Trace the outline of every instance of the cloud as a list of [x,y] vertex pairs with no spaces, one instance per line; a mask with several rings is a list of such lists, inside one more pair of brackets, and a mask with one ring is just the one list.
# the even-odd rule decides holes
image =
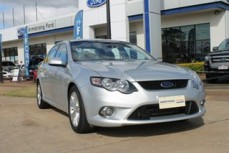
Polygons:
[[[38,21],[40,21],[65,15],[74,13],[77,11],[78,5],[78,0],[0,0],[0,29],[3,27],[3,19],[2,15],[4,11],[4,26],[5,28],[14,26],[21,25],[25,23],[23,22],[28,23],[36,22],[36,16],[38,17]],[[24,20],[24,12],[23,5],[25,9],[25,21]],[[37,4],[37,15],[36,12],[36,2]]]

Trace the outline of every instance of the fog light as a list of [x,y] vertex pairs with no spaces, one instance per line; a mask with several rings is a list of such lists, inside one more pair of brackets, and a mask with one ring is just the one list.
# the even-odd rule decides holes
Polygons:
[[114,108],[110,107],[105,107],[101,108],[101,109],[99,114],[104,117],[108,117],[113,115],[114,113]]
[[205,103],[206,102],[204,98],[200,103],[203,107]]

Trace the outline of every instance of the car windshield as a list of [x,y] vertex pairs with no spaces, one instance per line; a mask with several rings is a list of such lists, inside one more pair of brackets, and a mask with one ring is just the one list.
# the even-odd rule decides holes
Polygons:
[[219,45],[218,50],[221,51],[228,51],[229,49],[229,39],[226,39]]
[[80,41],[70,42],[72,55],[74,61],[80,61],[99,60],[155,60],[153,57],[140,48],[134,45],[128,43],[120,42],[121,43],[115,42],[104,42]]

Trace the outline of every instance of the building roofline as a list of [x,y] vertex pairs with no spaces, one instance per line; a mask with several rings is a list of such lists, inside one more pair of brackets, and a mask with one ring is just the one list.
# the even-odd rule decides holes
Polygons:
[[[228,4],[224,2],[211,2],[213,3],[208,3],[195,5],[182,7],[170,9],[165,10],[161,10],[161,15],[163,16],[168,15],[172,15],[185,13],[189,13],[199,11],[205,10],[218,9],[229,10],[229,4]],[[128,16],[129,21],[134,21],[138,20],[143,19],[143,14],[140,14],[136,15]]]
[[218,9],[229,10],[229,4],[228,4],[224,2],[213,2],[211,3],[200,4],[196,5],[188,6],[177,8],[172,9],[164,10],[161,11],[161,15],[172,15],[177,14],[188,13],[192,12],[205,10]]

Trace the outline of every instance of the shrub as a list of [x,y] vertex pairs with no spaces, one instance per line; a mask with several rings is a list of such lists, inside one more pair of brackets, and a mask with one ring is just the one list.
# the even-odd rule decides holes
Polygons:
[[198,73],[202,73],[204,70],[204,62],[198,62],[194,63],[188,63],[176,64],[179,66],[185,67],[190,69]]

